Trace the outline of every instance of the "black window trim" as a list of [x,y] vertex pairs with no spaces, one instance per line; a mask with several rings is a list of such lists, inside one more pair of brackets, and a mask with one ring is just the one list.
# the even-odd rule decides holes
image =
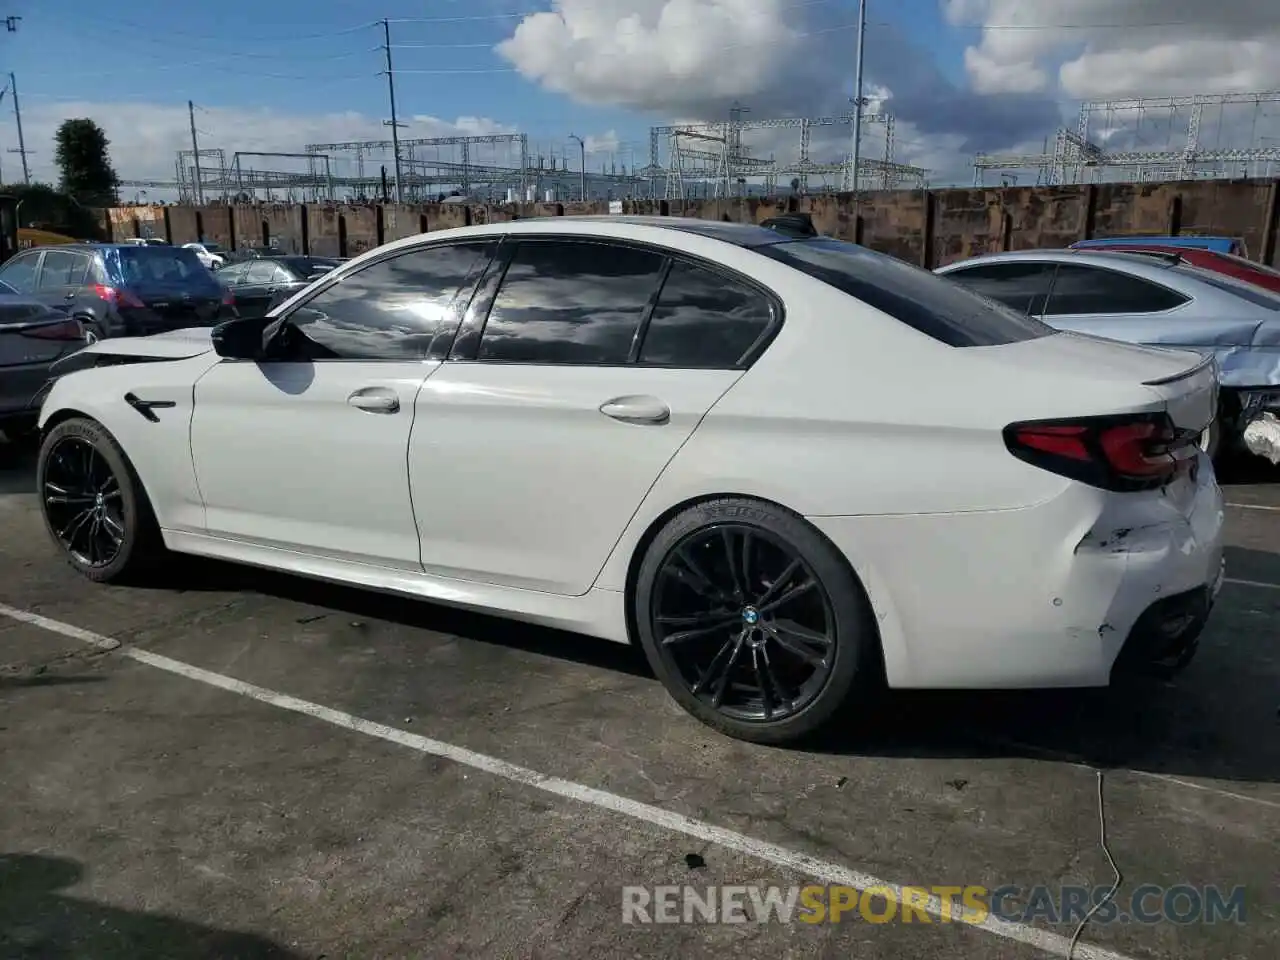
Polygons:
[[[448,357],[449,362],[520,366],[669,369],[746,371],[756,362],[781,329],[785,319],[785,310],[781,297],[758,281],[721,263],[658,244],[626,238],[587,234],[538,233],[534,234],[504,234],[502,244],[494,258],[492,276],[489,271],[477,287],[477,298],[470,306],[481,306],[460,327],[454,348]],[[521,243],[567,242],[615,246],[656,254],[664,258],[658,281],[637,327],[627,359],[619,362],[586,364],[493,360],[478,359],[479,346],[492,306],[515,251]],[[677,262],[704,270],[746,287],[762,296],[770,306],[770,323],[734,366],[693,366],[678,364],[641,363],[639,359],[649,327],[672,267]],[[479,298],[480,285],[488,286],[486,299]]]
[[[1196,298],[1145,277],[1093,263],[1069,262],[1055,261],[1042,261],[1056,264],[1045,301],[1045,312],[1039,315],[1046,323],[1050,317],[1095,316],[1105,317],[1142,316],[1158,317],[1180,309],[1194,302]],[[1083,313],[1049,313],[1048,308],[1052,303],[1060,271],[1063,266],[1076,267],[1087,270],[1095,270],[1116,275],[1147,284],[1175,297],[1181,301],[1163,310],[1155,311],[1127,311],[1112,313],[1087,312]]]
[[[292,315],[347,278],[398,257],[451,246],[482,244],[499,245],[489,261],[478,265],[486,268],[485,273],[474,267],[450,303],[450,307],[455,307],[465,295],[469,304],[479,284],[472,279],[482,280],[489,264],[501,255],[502,234],[483,234],[472,237],[458,237],[397,248],[364,263],[356,269],[341,272],[331,271],[305,299],[290,306],[288,310],[270,318],[273,324],[286,325]],[[460,322],[451,322],[442,326],[452,326],[452,330],[438,330],[423,356],[415,360],[401,359],[370,359],[338,357],[313,359],[307,362],[322,363],[423,363],[444,361],[448,354],[447,346],[442,357],[437,344],[443,340],[451,345],[460,328]],[[278,362],[293,362],[285,359]]]

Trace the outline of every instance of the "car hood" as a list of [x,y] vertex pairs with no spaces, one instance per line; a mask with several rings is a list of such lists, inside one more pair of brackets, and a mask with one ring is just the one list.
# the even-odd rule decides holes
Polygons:
[[85,347],[51,366],[51,373],[60,376],[81,369],[96,366],[108,361],[98,359],[109,357],[121,358],[123,362],[138,362],[180,360],[212,352],[212,327],[197,327],[160,333],[147,336],[112,338],[98,341]]

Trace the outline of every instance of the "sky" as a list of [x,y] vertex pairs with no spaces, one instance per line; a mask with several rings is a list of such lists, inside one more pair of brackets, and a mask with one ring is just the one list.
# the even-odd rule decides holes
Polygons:
[[[191,146],[187,101],[192,100],[201,149],[297,152],[310,143],[387,137],[389,112],[381,18],[389,18],[398,113],[404,138],[524,131],[535,154],[565,156],[574,170],[580,161],[571,133],[586,139],[588,168],[647,163],[647,130],[651,124],[724,119],[736,102],[749,109],[748,118],[848,114],[853,89],[857,0],[376,0],[219,0],[206,4],[164,0],[3,0],[0,16],[20,16],[16,32],[0,31],[1,71],[15,74],[33,179],[54,181],[52,132],[67,117],[91,117],[107,130],[114,165],[122,179],[173,179],[175,151]],[[1073,125],[1080,99],[1280,90],[1280,2],[1263,0],[868,0],[864,90],[876,106],[896,116],[895,159],[930,169],[932,183],[970,182],[975,151],[1039,151],[1060,125]],[[1113,117],[1101,135],[1160,145],[1176,140],[1176,118]],[[11,91],[0,102],[0,181],[21,177]],[[794,132],[765,131],[748,141],[757,155],[787,156],[799,146]],[[1218,137],[1256,139],[1257,110],[1251,120],[1239,112],[1218,118]],[[814,158],[837,160],[849,145],[832,129],[814,137]],[[305,169],[304,161],[244,161],[264,169]],[[1280,138],[1280,103],[1261,118]],[[496,146],[472,154],[476,162],[503,162]],[[864,152],[877,157],[884,147],[870,128]]]

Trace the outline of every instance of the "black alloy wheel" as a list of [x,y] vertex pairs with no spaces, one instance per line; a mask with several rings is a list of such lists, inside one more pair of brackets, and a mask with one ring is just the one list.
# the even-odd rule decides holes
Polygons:
[[122,581],[148,566],[163,553],[163,545],[150,505],[129,461],[109,432],[100,424],[84,417],[60,422],[43,437],[37,465],[37,490],[46,527],[72,566],[88,578],[100,582]]
[[56,538],[69,555],[79,563],[92,568],[106,567],[118,556],[124,543],[125,529],[121,484],[105,459],[87,439],[75,436],[60,438],[49,451],[41,489],[46,517]]
[[672,520],[651,545],[640,568],[634,600],[638,636],[656,673],[679,703],[703,721],[734,736],[758,742],[781,743],[796,740],[826,724],[844,704],[857,681],[872,673],[866,655],[875,648],[874,625],[861,587],[836,549],[803,519],[774,505],[749,500],[727,499],[694,506]]
[[741,720],[782,720],[801,710],[819,694],[831,674],[836,642],[834,612],[825,591],[812,569],[796,551],[759,527],[725,522],[696,530],[670,549],[660,570],[652,607],[655,639],[693,694],[728,717]]

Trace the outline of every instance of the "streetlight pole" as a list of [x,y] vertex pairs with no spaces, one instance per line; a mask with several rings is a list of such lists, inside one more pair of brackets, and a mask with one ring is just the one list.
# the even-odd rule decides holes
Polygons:
[[850,188],[853,194],[855,218],[857,216],[858,192],[858,179],[860,152],[861,116],[864,103],[863,89],[864,71],[863,67],[866,23],[866,0],[859,0],[859,15],[856,45],[854,110],[852,120],[852,136],[850,174]]
[[583,139],[575,134],[570,133],[570,138],[578,143],[580,150],[580,201],[586,202],[585,159],[585,143]]
[[390,122],[394,158],[395,180],[396,203],[403,203],[401,163],[398,135],[398,129],[399,125],[397,121],[390,34],[389,29],[389,21],[385,18],[381,21],[384,29],[386,71],[387,75],[391,117]]

